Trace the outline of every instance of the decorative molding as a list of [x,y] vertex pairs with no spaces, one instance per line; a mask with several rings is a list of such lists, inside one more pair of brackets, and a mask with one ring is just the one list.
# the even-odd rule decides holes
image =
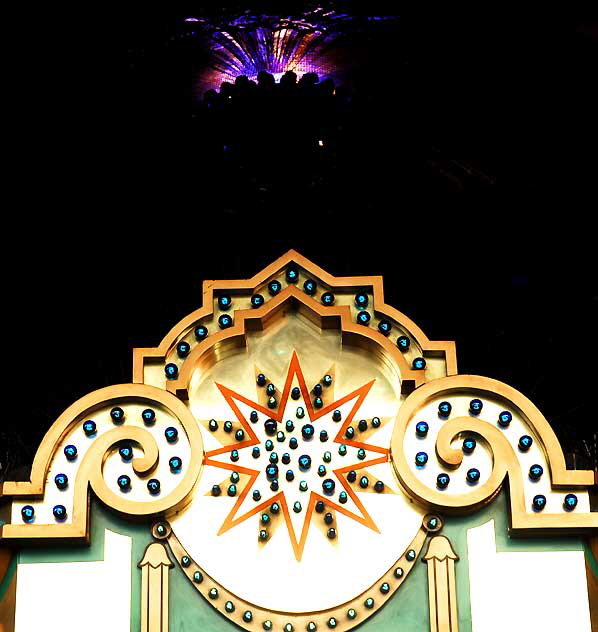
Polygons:
[[178,440],[188,441],[192,455],[178,484],[171,493],[145,501],[130,500],[123,494],[118,494],[106,484],[103,474],[103,463],[112,447],[125,440],[138,444],[143,451],[143,456],[132,460],[132,468],[137,477],[147,477],[159,463],[159,450],[151,429],[132,425],[127,423],[109,430],[95,438],[77,469],[74,485],[72,521],[66,523],[44,524],[6,524],[0,527],[0,540],[7,542],[23,539],[32,542],[42,539],[58,539],[89,540],[89,486],[106,505],[121,513],[133,517],[158,516],[182,508],[189,501],[203,466],[203,442],[197,423],[186,406],[170,393],[152,386],[139,384],[121,384],[97,390],[83,397],[67,409],[52,426],[44,438],[36,454],[28,482],[5,482],[0,491],[0,496],[11,496],[17,498],[43,499],[48,481],[48,474],[53,460],[64,441],[90,416],[101,407],[121,405],[125,406],[130,402],[158,406],[170,412],[178,421],[185,434]]
[[168,555],[166,547],[162,543],[154,542],[148,545],[141,560],[138,565],[142,573],[141,618],[141,632],[168,632],[169,626],[169,572],[174,566]]
[[317,612],[295,613],[267,610],[245,600],[232,593],[206,573],[199,562],[191,557],[176,536],[168,523],[164,521],[154,524],[151,532],[158,540],[166,542],[173,556],[193,586],[214,609],[240,627],[250,632],[257,632],[265,630],[304,630],[315,632],[315,630],[333,629],[344,632],[361,624],[382,608],[403,584],[413,568],[429,535],[437,534],[442,528],[443,524],[439,516],[425,515],[415,536],[403,554],[377,582],[348,602],[341,604],[337,607]]
[[454,551],[448,538],[441,536],[436,536],[430,540],[427,551],[422,560],[428,564],[428,576],[430,627],[431,632],[458,632],[457,592],[455,574],[455,563],[459,558]]
[[[457,374],[456,348],[454,341],[430,341],[419,327],[403,314],[384,302],[383,279],[379,276],[347,277],[334,277],[295,251],[289,251],[249,280],[219,281],[203,281],[203,307],[191,313],[172,328],[157,348],[135,348],[133,354],[133,382],[145,382],[144,368],[147,363],[163,363],[173,354],[178,342],[188,335],[194,326],[206,321],[213,322],[215,313],[214,302],[219,293],[227,292],[248,296],[259,291],[265,291],[265,284],[273,279],[283,276],[285,267],[293,263],[315,280],[324,285],[324,289],[352,293],[362,290],[372,294],[373,312],[378,318],[388,318],[412,338],[424,357],[443,356],[446,363],[446,375]],[[234,326],[212,334],[194,346],[182,365],[177,380],[167,381],[166,388],[183,398],[187,396],[188,384],[192,370],[207,360],[223,343],[244,345],[247,331],[263,328],[265,322],[275,317],[277,313],[292,301],[323,329],[339,326],[346,337],[357,337],[357,344],[363,343],[371,345],[372,340],[383,348],[400,369],[404,387],[408,391],[426,381],[425,370],[414,370],[409,368],[401,352],[384,335],[369,327],[352,322],[350,306],[325,306],[290,283],[275,296],[256,309],[235,310]]]
[[520,414],[546,456],[552,490],[581,488],[585,492],[594,483],[593,471],[567,470],[563,453],[557,438],[548,422],[530,400],[510,386],[496,380],[480,376],[458,375],[436,380],[423,386],[412,393],[400,408],[394,428],[391,444],[391,459],[399,481],[408,495],[433,511],[462,513],[476,510],[491,501],[500,490],[503,483],[508,479],[510,500],[511,528],[512,533],[535,532],[582,532],[598,529],[598,513],[578,510],[549,513],[533,512],[526,507],[523,486],[523,473],[514,447],[495,424],[495,420],[485,420],[484,415],[434,420],[436,436],[435,447],[439,461],[449,469],[459,468],[464,458],[463,450],[451,448],[452,441],[461,436],[472,434],[482,438],[492,452],[493,467],[488,479],[463,494],[452,494],[446,490],[435,489],[423,482],[410,466],[403,447],[408,425],[421,416],[421,409],[432,400],[441,399],[450,400],[451,396],[465,394],[469,397],[497,397],[505,406]]

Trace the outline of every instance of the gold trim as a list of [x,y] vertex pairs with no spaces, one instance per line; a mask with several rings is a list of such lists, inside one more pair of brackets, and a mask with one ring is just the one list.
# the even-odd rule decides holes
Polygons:
[[0,527],[0,540],[7,542],[18,539],[34,540],[44,538],[67,538],[89,541],[89,514],[88,491],[90,485],[98,497],[110,507],[123,514],[139,517],[159,515],[182,508],[188,503],[203,466],[203,443],[198,424],[187,407],[170,393],[152,386],[139,384],[122,384],[97,390],[83,397],[68,408],[51,427],[42,441],[34,459],[30,482],[5,482],[0,491],[0,496],[27,497],[43,497],[48,474],[56,449],[82,418],[101,406],[118,404],[141,399],[163,406],[176,416],[185,431],[190,445],[191,455],[184,475],[176,488],[168,495],[149,501],[137,502],[115,494],[105,483],[102,473],[102,466],[109,451],[116,443],[125,439],[137,442],[144,452],[144,457],[133,459],[133,469],[139,475],[146,475],[156,467],[159,459],[158,447],[151,433],[143,428],[126,424],[108,431],[94,440],[77,471],[73,501],[73,523],[44,525],[28,524],[6,524]]
[[436,449],[440,460],[450,467],[458,467],[463,457],[462,452],[450,449],[451,441],[465,431],[480,435],[486,440],[493,454],[493,469],[489,480],[465,494],[452,494],[431,489],[422,483],[409,467],[403,447],[407,426],[419,409],[431,399],[441,394],[445,398],[465,391],[473,396],[488,394],[501,397],[511,407],[520,411],[534,433],[539,437],[549,465],[552,488],[590,487],[594,482],[593,471],[567,470],[563,453],[557,438],[546,419],[530,400],[510,386],[493,379],[479,376],[461,375],[438,379],[419,388],[405,400],[399,411],[391,440],[391,460],[400,483],[408,495],[435,511],[462,513],[475,510],[490,502],[500,490],[504,479],[508,477],[510,492],[511,533],[536,531],[557,530],[565,532],[580,532],[598,528],[598,513],[531,514],[526,511],[523,489],[523,480],[518,460],[511,446],[499,430],[489,423],[469,417],[454,418],[446,421],[437,436]]
[[[426,515],[414,538],[401,556],[377,582],[351,600],[336,607],[321,611],[301,613],[291,613],[264,609],[233,594],[207,574],[199,564],[189,556],[167,522],[156,523],[152,529],[153,536],[166,542],[175,559],[195,588],[211,606],[238,626],[250,632],[264,632],[263,621],[271,621],[273,631],[284,631],[286,625],[290,623],[295,630],[309,630],[308,624],[314,622],[319,630],[329,629],[328,622],[333,617],[336,621],[335,630],[343,632],[361,624],[382,608],[401,586],[415,565],[429,534],[437,533],[442,527],[442,520],[437,516]],[[436,518],[435,527],[427,526],[430,518]],[[244,614],[249,611],[252,615],[250,621],[244,620]],[[213,588],[218,592],[215,598],[210,598],[210,592]],[[234,611],[228,611],[226,607],[227,601],[233,605]],[[349,610],[355,610],[354,618],[350,618],[348,614]],[[200,573],[200,581],[193,580],[195,573]],[[187,565],[182,564],[183,556],[189,560]],[[369,599],[373,600],[371,607],[365,603]],[[395,574],[396,569],[401,569],[401,575]],[[163,529],[161,536],[158,532],[159,527]]]
[[[457,374],[456,348],[454,341],[430,341],[419,327],[409,318],[384,302],[383,280],[381,276],[334,277],[295,251],[290,250],[249,280],[203,281],[203,307],[188,315],[172,328],[157,348],[134,348],[133,353],[133,382],[144,383],[144,366],[146,362],[163,362],[182,338],[200,321],[214,315],[214,295],[222,291],[234,291],[248,295],[255,292],[265,283],[283,272],[285,267],[292,263],[303,269],[321,283],[336,291],[371,290],[373,297],[373,312],[376,316],[389,318],[403,328],[422,350],[423,355],[431,356],[445,355],[447,375]],[[295,287],[291,285],[269,300],[261,307],[254,310],[236,310],[234,327],[213,334],[193,348],[183,365],[183,372],[190,373],[191,369],[184,369],[188,365],[195,367],[194,357],[203,357],[221,341],[244,334],[243,329],[239,327],[238,320],[249,320],[248,330],[252,326],[261,329],[259,314],[269,315],[272,309],[291,297],[297,298],[315,314],[325,321],[328,316],[342,316],[343,325],[350,324],[351,328],[342,331],[351,331],[366,339],[373,338],[379,342],[386,341],[382,346],[392,348],[394,358],[401,370],[402,377],[408,381],[412,379],[416,385],[425,382],[425,371],[413,371],[407,367],[408,373],[403,374],[406,362],[400,351],[381,334],[375,330],[351,322],[350,309],[324,306]],[[178,380],[167,383],[167,389],[186,397],[187,385],[180,372]],[[197,347],[202,349],[194,354]]]
[[428,577],[430,628],[430,632],[458,632],[457,591],[456,593],[455,563],[459,558],[454,551],[449,540],[444,536],[436,536],[430,540],[427,552],[422,559],[428,565]]
[[352,322],[350,308],[346,306],[329,307],[320,304],[294,286],[289,286],[258,309],[235,311],[235,321],[232,327],[214,333],[193,348],[180,369],[178,378],[167,382],[166,389],[183,399],[187,399],[189,386],[193,372],[196,368],[208,366],[217,356],[223,346],[245,347],[247,343],[247,332],[261,329],[283,314],[289,304],[293,304],[318,326],[322,329],[337,328],[342,332],[343,340],[356,346],[372,350],[375,355],[380,355],[381,350],[390,360],[390,365],[398,369],[403,392],[410,392],[425,381],[421,371],[410,369],[403,355],[393,343],[381,333]]
[[138,565],[142,573],[141,618],[140,632],[168,632],[169,626],[169,571],[174,565],[168,555],[166,547],[162,543],[153,542],[148,545],[141,560]]

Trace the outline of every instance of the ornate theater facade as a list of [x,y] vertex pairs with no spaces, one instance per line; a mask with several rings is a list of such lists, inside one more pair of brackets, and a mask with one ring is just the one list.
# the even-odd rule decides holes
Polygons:
[[51,426],[36,452],[29,481],[5,482],[0,489],[0,631],[5,632],[61,631],[162,632],[211,631],[340,632],[360,626],[366,632],[467,632],[520,631],[591,632],[598,624],[598,520],[595,472],[568,469],[556,435],[538,408],[520,392],[492,378],[458,374],[455,343],[430,341],[415,323],[384,301],[382,277],[334,277],[292,250],[248,280],[204,281],[202,306],[175,325],[156,348],[136,348],[133,355],[133,381],[93,391],[71,405]]

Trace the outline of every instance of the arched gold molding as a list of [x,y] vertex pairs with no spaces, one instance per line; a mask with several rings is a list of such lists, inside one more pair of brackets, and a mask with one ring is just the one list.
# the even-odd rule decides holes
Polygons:
[[203,441],[197,423],[186,406],[171,393],[152,386],[140,384],[121,384],[100,389],[88,394],[70,406],[53,424],[43,439],[34,459],[29,481],[5,482],[0,488],[0,496],[43,498],[49,470],[57,449],[83,417],[90,416],[98,407],[140,400],[157,403],[173,413],[185,431],[191,450],[191,457],[181,480],[171,493],[149,501],[134,501],[114,493],[105,483],[102,472],[102,466],[111,448],[120,441],[129,440],[138,444],[144,452],[143,457],[134,459],[132,465],[135,473],[142,476],[152,472],[159,460],[159,451],[155,440],[149,431],[141,427],[125,424],[110,430],[97,437],[85,455],[77,471],[73,499],[73,514],[71,523],[43,524],[6,524],[0,527],[0,540],[68,538],[87,541],[89,537],[89,508],[88,495],[90,486],[103,502],[120,513],[135,517],[162,515],[184,507],[190,498],[203,466]]
[[457,417],[444,422],[435,442],[438,458],[448,467],[459,467],[464,453],[450,448],[453,439],[465,432],[483,437],[492,451],[493,469],[489,479],[465,494],[451,494],[428,487],[414,474],[407,461],[403,442],[409,422],[426,403],[437,396],[448,397],[452,394],[466,393],[474,397],[487,395],[498,396],[523,415],[532,432],[539,438],[549,466],[551,488],[588,488],[594,484],[594,472],[581,470],[567,470],[563,453],[557,438],[546,419],[533,403],[517,390],[497,380],[480,376],[458,375],[436,380],[420,387],[407,398],[399,410],[391,441],[391,460],[400,483],[407,494],[428,508],[449,513],[463,513],[473,511],[490,502],[500,490],[504,480],[509,482],[511,533],[553,531],[584,531],[598,528],[598,513],[569,512],[560,514],[530,513],[526,511],[523,487],[523,475],[513,448],[501,432],[490,423],[471,417]]
[[371,351],[384,361],[390,361],[390,367],[398,368],[403,392],[409,392],[424,382],[423,372],[411,369],[402,354],[395,345],[382,334],[351,321],[349,306],[328,307],[321,305],[294,286],[289,286],[278,295],[259,308],[248,310],[236,310],[235,315],[235,322],[233,326],[213,334],[193,348],[183,364],[177,379],[166,382],[167,389],[183,399],[187,399],[189,386],[193,372],[198,367],[209,365],[212,358],[222,354],[223,346],[246,346],[246,337],[248,332],[262,329],[278,317],[282,316],[290,304],[294,304],[300,312],[322,329],[335,328],[340,330],[344,341]]
[[[421,558],[421,552],[427,541],[442,529],[443,523],[439,516],[426,515],[410,543],[402,554],[375,583],[350,600],[331,608],[324,610],[301,613],[270,610],[256,605],[231,592],[207,573],[198,560],[193,559],[178,539],[168,523],[159,523],[163,530],[163,536],[157,533],[158,524],[153,525],[152,532],[156,539],[166,542],[175,559],[197,592],[203,596],[207,603],[224,617],[248,632],[262,632],[266,629],[277,630],[284,630],[290,625],[294,630],[323,629],[334,629],[340,632],[346,632],[360,625],[377,613],[402,586]],[[248,621],[243,615],[248,612],[252,614]],[[233,610],[227,610],[226,603],[233,605]],[[187,565],[182,563],[184,556],[188,561]],[[308,627],[310,623],[315,624],[315,628]]]
[[[457,374],[456,348],[454,341],[431,341],[413,321],[396,309],[384,303],[383,278],[378,276],[334,277],[304,257],[294,250],[290,250],[251,278],[246,280],[204,281],[203,290],[202,307],[189,314],[170,330],[157,348],[135,348],[133,352],[133,382],[144,383],[144,366],[147,361],[164,361],[174,347],[199,320],[213,315],[214,295],[220,291],[235,291],[249,295],[255,292],[257,288],[281,273],[288,265],[292,263],[303,269],[320,282],[334,290],[354,291],[371,289],[375,315],[387,317],[395,321],[408,332],[422,350],[428,356],[445,355],[447,375]],[[261,308],[254,310],[235,310],[235,329],[237,318],[255,316],[260,309],[264,315],[268,313],[276,299],[283,300],[289,296],[301,297],[302,301],[323,318],[335,314],[335,308],[322,305],[293,286],[289,286],[273,299],[268,300]],[[214,345],[219,341],[233,334],[229,331],[227,336],[223,331],[208,336],[209,344]],[[366,331],[368,335],[383,336],[374,330],[357,325]],[[419,375],[416,383],[425,382],[425,375]],[[347,308],[344,318],[350,323],[350,312]],[[179,387],[169,383],[168,388],[172,390]],[[414,373],[423,374],[423,370]]]

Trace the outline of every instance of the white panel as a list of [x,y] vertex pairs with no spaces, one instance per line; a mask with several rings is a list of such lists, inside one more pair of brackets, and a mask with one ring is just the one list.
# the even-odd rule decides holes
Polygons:
[[130,632],[131,560],[132,543],[131,538],[105,530],[104,560],[92,562],[46,563],[19,564],[17,570],[16,620],[15,632],[30,632],[38,630],[69,632],[106,632]]
[[583,551],[509,552],[496,552],[494,522],[491,520],[483,525],[468,530],[468,547],[472,628],[472,632],[529,632],[536,629],[545,632],[592,632],[591,628],[584,556]]

